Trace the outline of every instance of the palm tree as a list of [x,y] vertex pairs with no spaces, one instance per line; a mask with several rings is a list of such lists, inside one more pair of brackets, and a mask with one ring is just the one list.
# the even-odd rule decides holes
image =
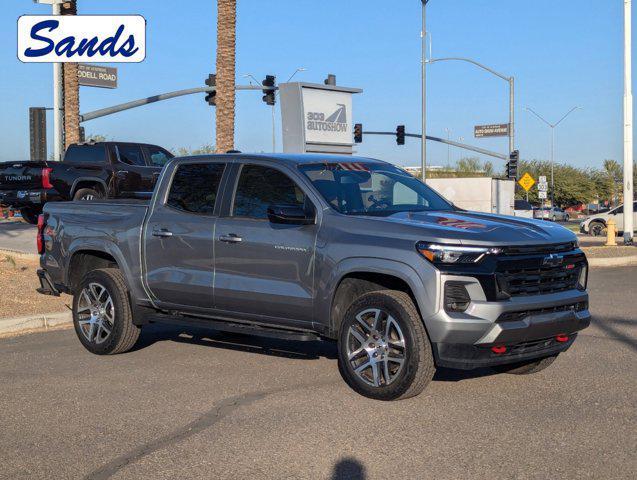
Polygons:
[[217,89],[216,98],[216,152],[223,153],[234,148],[235,93],[235,61],[236,39],[236,0],[217,0],[217,22],[216,85]]
[[[66,148],[72,143],[77,143],[80,139],[79,112],[79,92],[78,69],[77,63],[63,63],[63,89],[64,93],[63,98],[64,126],[64,143]],[[62,3],[61,10],[62,15],[77,15],[77,2],[73,0]]]
[[611,159],[605,159],[603,163],[604,170],[608,178],[608,182],[610,187],[611,197],[611,205],[613,206],[617,205],[619,190],[617,185],[622,183],[623,169],[621,165],[615,160]]

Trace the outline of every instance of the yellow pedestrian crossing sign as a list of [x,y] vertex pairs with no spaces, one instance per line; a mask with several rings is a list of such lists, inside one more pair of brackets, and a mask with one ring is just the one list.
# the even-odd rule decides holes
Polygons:
[[527,172],[520,178],[518,182],[521,187],[525,189],[524,190],[528,192],[533,186],[536,183],[533,177]]

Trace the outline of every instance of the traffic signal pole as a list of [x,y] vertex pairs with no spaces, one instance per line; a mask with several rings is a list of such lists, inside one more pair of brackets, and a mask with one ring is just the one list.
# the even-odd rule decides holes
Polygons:
[[[210,86],[206,87],[199,87],[181,90],[159,94],[125,103],[85,113],[80,115],[80,122],[84,122],[130,109],[165,100],[181,96],[193,94],[211,92],[216,91],[216,86]],[[279,87],[265,87],[261,85],[237,85],[235,90],[277,90]]]
[[[426,140],[439,142],[478,153],[504,160],[509,160],[509,154],[502,154],[470,145],[438,137],[426,135]],[[384,131],[363,131],[362,135],[387,135],[397,137],[397,131],[392,132]],[[413,138],[422,139],[422,135],[419,134],[405,133],[404,136]]]

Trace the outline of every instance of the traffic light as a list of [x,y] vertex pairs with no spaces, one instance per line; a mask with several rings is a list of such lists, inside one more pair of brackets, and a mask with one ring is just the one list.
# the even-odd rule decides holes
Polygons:
[[515,150],[510,153],[509,160],[506,166],[506,174],[507,178],[516,180],[517,176],[518,165],[519,155],[519,150]]
[[[276,90],[263,89],[265,90],[262,90],[264,94],[262,99],[266,104],[271,106],[275,105],[275,98]],[[267,87],[274,87],[276,83],[276,77],[273,75],[266,75],[265,79],[262,82],[262,86]]]
[[396,129],[396,141],[397,145],[404,145],[405,143],[405,126],[403,125],[398,125]]
[[354,125],[354,142],[357,143],[362,143],[363,139],[363,125],[359,123],[358,123]]
[[[210,92],[209,93],[208,91],[205,97],[206,102],[211,106],[216,106],[216,90]],[[209,74],[208,78],[205,80],[205,84],[208,86],[212,87],[216,86],[216,74]]]

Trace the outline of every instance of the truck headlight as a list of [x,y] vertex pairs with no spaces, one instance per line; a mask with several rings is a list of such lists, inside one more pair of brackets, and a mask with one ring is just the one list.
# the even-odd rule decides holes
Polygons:
[[587,284],[587,279],[588,269],[587,265],[582,265],[580,269],[580,271],[578,279],[578,289],[581,290],[586,290]]
[[478,263],[485,255],[494,254],[498,254],[501,250],[497,248],[460,246],[437,244],[432,244],[424,242],[418,242],[415,247],[421,255],[434,264],[463,264]]

